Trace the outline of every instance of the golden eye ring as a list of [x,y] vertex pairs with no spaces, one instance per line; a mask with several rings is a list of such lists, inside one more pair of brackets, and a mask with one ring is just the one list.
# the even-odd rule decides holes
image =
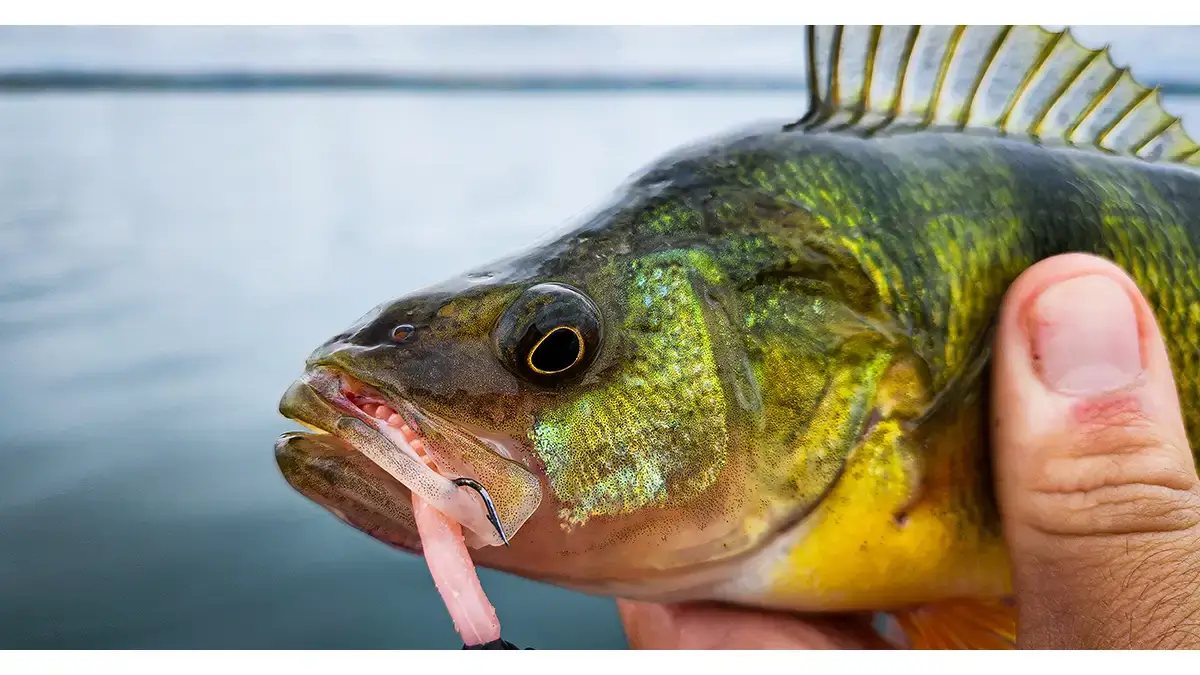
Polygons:
[[[577,328],[570,326],[558,326],[542,336],[528,353],[526,363],[530,370],[539,375],[552,375],[561,373],[569,370],[583,360],[585,353],[585,345],[583,335]],[[574,335],[577,351],[575,356],[571,363],[559,369],[547,370],[540,368],[534,364],[534,357],[540,347],[549,339],[562,331],[568,331]]]

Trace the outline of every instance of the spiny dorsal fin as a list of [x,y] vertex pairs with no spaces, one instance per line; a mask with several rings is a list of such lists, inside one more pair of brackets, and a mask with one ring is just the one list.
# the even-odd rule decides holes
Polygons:
[[891,134],[928,129],[992,132],[1007,136],[1025,136],[1036,142],[1093,148],[1152,161],[1168,161],[1200,166],[1200,146],[1189,137],[1179,119],[1162,109],[1160,91],[1139,84],[1126,68],[1116,68],[1107,48],[1091,50],[1078,43],[1067,29],[1056,33],[1036,26],[809,26],[808,31],[808,82],[811,102],[807,114],[787,129],[835,130],[866,135]]

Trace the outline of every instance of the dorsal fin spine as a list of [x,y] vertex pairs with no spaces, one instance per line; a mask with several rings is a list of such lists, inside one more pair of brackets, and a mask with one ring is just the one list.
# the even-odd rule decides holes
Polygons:
[[840,83],[839,73],[841,65],[842,37],[845,30],[844,26],[836,26],[834,33],[829,64],[831,76],[829,86],[829,100],[832,105],[827,105],[818,118],[817,123],[826,121],[832,117],[841,99],[839,81]]
[[1140,155],[1141,151],[1155,139],[1164,133],[1176,124],[1182,123],[1178,118],[1172,118],[1168,117],[1158,126],[1153,128],[1134,145],[1131,150],[1132,154],[1136,155]]
[[1079,79],[1096,61],[1102,53],[1098,50],[1090,53],[1087,59],[1081,62],[1068,80],[1064,81],[1047,103],[1044,109],[1037,118],[1034,127],[1034,133],[1035,137],[1041,138],[1042,127],[1047,117],[1063,95],[1071,89]]
[[919,126],[924,127],[930,126],[935,118],[939,101],[951,66],[957,53],[958,47],[961,43],[961,38],[967,26],[957,25],[951,35],[946,52],[943,56],[940,68],[924,118]]
[[910,66],[911,60],[920,33],[921,25],[916,25],[911,27],[908,33],[906,44],[899,67],[899,81],[887,114],[878,124],[866,130],[865,134],[869,136],[893,123],[898,116],[902,107],[904,88],[907,81],[907,71]]
[[1041,139],[1042,126],[1046,118],[1062,96],[1075,84],[1082,75],[1096,60],[1102,52],[1098,50],[1092,52],[1074,71],[1069,79],[1065,80],[1049,99],[1044,108],[1037,117],[1033,125],[1033,137]]
[[1140,155],[1142,150],[1146,150],[1146,145],[1150,145],[1150,142],[1162,135],[1173,126],[1180,124],[1180,120],[1174,119],[1166,119],[1163,123],[1157,126],[1146,135],[1138,139],[1138,144],[1134,145],[1133,150],[1133,155]]
[[972,107],[976,96],[989,70],[993,67],[995,58],[1011,33],[1013,26],[1005,26],[994,40],[986,58],[983,62],[963,106],[956,129],[961,130],[965,129],[969,121]]
[[1120,124],[1122,120],[1149,98],[1158,88],[1148,89],[1136,97],[1123,109],[1119,115],[1114,116],[1114,119],[1096,134],[1095,143],[1098,146],[1103,147],[1103,142],[1112,131]]
[[843,123],[829,127],[829,131],[841,131],[858,125],[871,107],[871,78],[875,73],[875,53],[880,43],[880,35],[884,26],[871,26],[871,32],[866,50],[866,64],[864,65],[862,93],[858,101],[850,111],[850,117]]
[[863,88],[863,95],[847,121],[833,130],[838,130],[852,127],[859,123],[870,109],[870,93],[875,64],[875,59],[882,30],[882,26],[873,26],[869,41],[868,58],[865,67]]
[[1011,96],[1006,108],[995,125],[1004,133],[1008,124],[1009,119],[1013,111],[1026,93],[1030,84],[1045,65],[1059,42],[1066,33],[1064,31],[1053,36],[1042,49],[1033,67],[1027,70],[1021,83]]
[[1072,138],[1076,131],[1113,91],[1124,76],[1127,70],[1126,68],[1115,69],[1115,65],[1109,56],[1108,60],[1110,65],[1114,66],[1114,72],[1106,81],[1104,87],[1095,95],[1090,103],[1080,114],[1067,130],[1065,136],[1068,139]]
[[826,84],[826,101],[818,105],[812,120],[807,124],[810,126],[819,125],[829,120],[836,110],[836,105],[839,100],[838,73],[840,62],[841,43],[844,26],[839,25],[834,27],[832,42],[828,52],[828,72],[829,80]]
[[817,43],[816,26],[811,25],[806,28],[807,50],[807,86],[809,90],[809,106],[807,112],[800,120],[784,127],[784,131],[790,131],[795,128],[808,125],[821,105],[820,90],[818,86],[817,59],[816,55]]
[[864,93],[855,122],[861,119],[870,108],[870,95],[873,79],[877,52],[882,33],[882,25],[877,25],[872,27],[872,31],[869,43],[869,57],[866,66],[864,85],[863,89]]

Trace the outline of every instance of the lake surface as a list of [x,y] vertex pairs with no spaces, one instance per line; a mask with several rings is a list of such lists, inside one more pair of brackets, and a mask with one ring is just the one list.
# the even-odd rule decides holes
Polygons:
[[[257,94],[76,94],[0,95],[0,515],[0,648],[459,648],[458,640],[422,561],[391,549],[346,526],[293,491],[279,475],[271,447],[277,435],[294,427],[277,414],[276,403],[312,348],[380,302],[521,247],[602,202],[625,177],[672,147],[764,118],[800,115],[805,99],[797,94],[519,95],[364,93]],[[481,574],[510,641],[539,648],[623,648],[626,642],[612,603],[485,570]],[[51,31],[36,37],[0,30],[0,68],[66,62],[120,62],[123,41],[109,34],[99,45]],[[760,45],[746,29],[730,30],[725,39],[743,73],[784,50],[780,29],[765,29]],[[532,33],[515,63],[553,62],[537,45],[573,48],[552,30]],[[582,65],[602,61],[619,32],[596,32],[571,59]],[[1125,57],[1160,48],[1147,28],[1123,43]],[[1171,110],[1200,124],[1200,103],[1168,99]],[[206,43],[187,54],[214,54],[221,46]],[[156,49],[172,54],[171,40],[159,35]],[[626,55],[623,67],[657,59]],[[154,59],[125,53],[126,65]],[[1147,63],[1173,73],[1164,57]],[[696,53],[713,53],[677,37]]]

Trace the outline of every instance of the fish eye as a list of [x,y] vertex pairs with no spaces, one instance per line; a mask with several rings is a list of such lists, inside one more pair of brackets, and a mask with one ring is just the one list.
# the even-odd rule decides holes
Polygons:
[[506,367],[516,375],[540,384],[551,384],[578,376],[594,361],[600,347],[601,331],[599,311],[589,298],[578,290],[563,284],[547,283],[530,287],[506,309],[494,328],[493,338],[496,351]]
[[546,375],[562,372],[579,362],[583,358],[585,351],[582,335],[578,329],[568,326],[559,326],[541,338],[533,348],[528,357],[529,367],[536,373]]
[[410,324],[400,324],[393,328],[391,335],[393,341],[398,342],[404,342],[411,338],[416,328]]

